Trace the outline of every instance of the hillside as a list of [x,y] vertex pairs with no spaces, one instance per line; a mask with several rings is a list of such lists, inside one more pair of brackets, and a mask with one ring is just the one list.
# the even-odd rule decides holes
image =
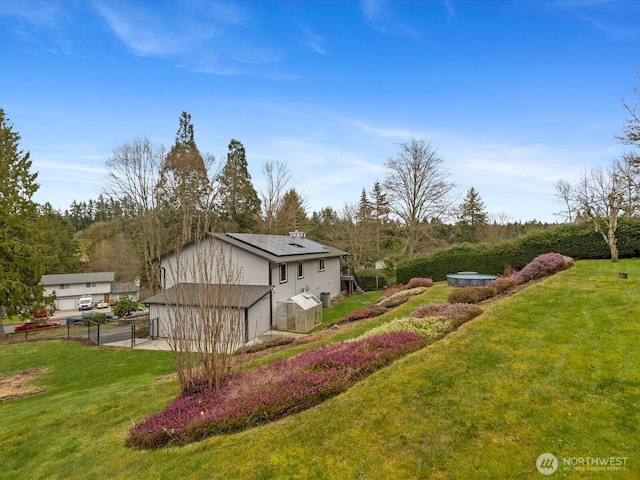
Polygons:
[[[44,342],[0,347],[0,374],[46,367],[46,372],[32,383],[48,390],[40,395],[1,403],[0,425],[0,461],[10,478],[221,478],[379,479],[418,478],[507,478],[536,476],[536,459],[543,453],[553,453],[560,462],[555,478],[636,478],[640,473],[640,409],[640,296],[640,260],[625,260],[616,265],[606,261],[581,261],[574,267],[484,307],[486,312],[438,343],[410,355],[361,382],[346,393],[312,409],[259,428],[229,436],[217,437],[184,447],[153,451],[132,451],[122,446],[129,427],[148,413],[162,409],[177,393],[176,382],[156,380],[172,370],[170,354],[158,352],[87,348],[73,342]],[[615,457],[617,470],[580,470],[579,463]],[[628,272],[628,280],[617,278],[620,271]],[[433,292],[443,292],[438,284]],[[429,291],[422,298],[429,301]]]

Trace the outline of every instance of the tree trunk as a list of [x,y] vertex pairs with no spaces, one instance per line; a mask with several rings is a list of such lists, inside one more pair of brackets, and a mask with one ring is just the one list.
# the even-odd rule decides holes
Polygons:
[[4,307],[0,307],[0,341],[4,341],[7,337],[4,330],[4,320],[5,312]]

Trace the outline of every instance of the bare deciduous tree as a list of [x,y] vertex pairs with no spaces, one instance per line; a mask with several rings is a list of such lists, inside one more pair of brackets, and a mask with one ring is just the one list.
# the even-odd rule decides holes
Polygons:
[[108,196],[115,199],[132,210],[137,217],[128,227],[138,249],[142,253],[147,279],[153,291],[157,290],[159,277],[154,260],[159,256],[167,245],[167,241],[159,230],[160,224],[158,217],[158,210],[156,188],[158,181],[160,166],[166,155],[165,149],[161,146],[153,146],[147,137],[139,137],[115,147],[110,158],[106,161],[107,177],[104,190]]
[[226,251],[208,235],[201,235],[195,241],[190,242],[187,249],[174,251],[174,261],[168,263],[170,277],[175,284],[164,292],[168,316],[169,331],[168,340],[176,362],[177,373],[183,393],[199,388],[216,389],[222,385],[225,375],[233,368],[232,353],[244,343],[246,326],[242,308],[245,303],[244,292],[242,288],[242,271],[235,262],[232,252]]
[[606,170],[601,167],[596,167],[584,172],[579,182],[574,188],[574,198],[581,214],[590,219],[596,229],[602,236],[610,249],[612,262],[617,262],[619,258],[616,233],[619,215],[624,212],[626,201],[624,194],[625,189],[623,177],[618,174],[618,164],[614,162],[612,166]]
[[262,172],[265,178],[266,186],[266,192],[261,192],[262,204],[262,233],[267,234],[278,234],[277,215],[282,207],[287,185],[291,179],[291,175],[285,162],[269,160],[262,163]]
[[563,205],[563,210],[557,213],[558,216],[562,217],[563,221],[571,223],[576,219],[576,210],[577,208],[575,204],[574,197],[573,186],[568,182],[562,179],[558,179],[554,185],[555,189],[555,199]]
[[450,173],[442,168],[443,160],[438,156],[436,148],[432,147],[430,143],[412,138],[410,142],[400,143],[400,150],[396,157],[388,160],[385,165],[388,171],[384,184],[390,209],[404,224],[407,235],[405,253],[412,255],[420,239],[425,237],[429,221],[433,219],[440,219],[446,214],[451,205],[449,195],[455,184],[448,182]]

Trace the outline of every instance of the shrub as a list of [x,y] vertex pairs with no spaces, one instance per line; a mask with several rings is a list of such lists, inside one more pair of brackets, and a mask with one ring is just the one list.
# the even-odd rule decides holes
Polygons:
[[457,288],[450,292],[448,299],[449,303],[469,303],[474,304],[490,298],[496,295],[496,290],[493,288],[484,286],[486,287],[467,287]]
[[346,321],[354,321],[377,316],[381,315],[386,310],[376,305],[371,306],[366,308],[367,309],[359,310],[355,311],[347,315],[344,319]]
[[123,295],[123,297],[119,299],[117,303],[112,307],[112,311],[115,316],[120,317],[124,316],[136,310],[138,303],[130,298],[128,295]]
[[518,282],[514,278],[510,277],[500,277],[488,282],[487,286],[495,289],[497,294],[501,294],[511,289],[516,286]]
[[573,264],[573,260],[558,253],[547,253],[536,257],[519,271],[514,273],[511,278],[512,278],[518,283],[524,283],[551,275],[568,268]]
[[385,275],[380,271],[373,269],[364,269],[355,271],[356,280],[358,284],[363,290],[368,291],[374,291],[385,288],[389,284],[387,279]]
[[428,288],[432,286],[433,284],[433,280],[429,278],[427,278],[413,277],[407,284],[405,288],[410,289],[418,287],[424,287]]
[[131,428],[125,445],[134,448],[154,449],[173,444],[182,445],[218,434],[237,432],[315,406],[323,401],[344,391],[361,379],[407,354],[422,348],[426,343],[422,337],[414,333],[403,331],[373,336],[353,341],[336,343],[309,350],[289,359],[280,360],[243,374],[228,375],[220,388],[177,398],[161,412],[149,416]]
[[106,314],[101,312],[97,312],[95,313],[88,314],[83,316],[85,321],[89,321],[97,323],[105,323],[106,321]]
[[381,299],[377,300],[375,303],[378,307],[391,308],[395,307],[405,302],[412,296],[417,295],[423,293],[427,290],[427,287],[416,287],[409,289],[399,289],[390,295],[387,296],[388,291],[392,289],[387,289],[387,290]]
[[376,335],[387,333],[405,331],[416,333],[431,342],[443,337],[450,330],[451,320],[441,317],[426,317],[422,318],[404,317],[405,318],[396,319],[374,328],[358,338],[365,338]]
[[482,309],[476,305],[468,303],[430,303],[432,304],[422,305],[412,312],[410,316],[415,318],[436,317],[440,317],[449,320],[461,321],[463,323],[474,318],[482,313]]
[[401,286],[395,286],[387,288],[384,290],[382,298],[390,297],[391,296],[399,292],[403,289],[403,286],[399,285]]

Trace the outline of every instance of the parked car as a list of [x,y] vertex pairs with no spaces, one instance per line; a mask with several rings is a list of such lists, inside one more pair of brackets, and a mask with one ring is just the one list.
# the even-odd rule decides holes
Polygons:
[[96,306],[97,309],[109,308],[109,304],[103,300],[99,302],[98,302]]
[[56,321],[46,321],[44,322],[25,322],[21,324],[16,326],[14,331],[17,332],[38,329],[55,328],[60,326],[60,323]]
[[51,314],[49,310],[45,308],[41,309],[39,309],[35,312],[34,316],[36,319],[41,318],[48,318]]
[[67,318],[67,325],[73,325],[77,323],[83,323],[86,321],[85,320],[84,316],[80,315],[75,315]]
[[148,314],[150,310],[143,308],[139,307],[135,309],[126,314],[125,313],[125,317],[132,317]]

